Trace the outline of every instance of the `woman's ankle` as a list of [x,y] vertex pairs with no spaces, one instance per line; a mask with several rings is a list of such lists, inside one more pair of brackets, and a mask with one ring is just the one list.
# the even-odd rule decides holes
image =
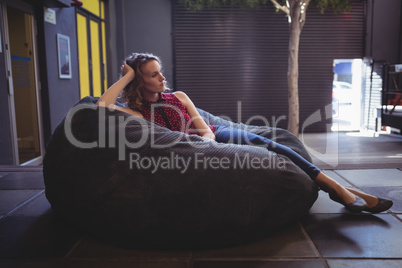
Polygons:
[[373,195],[367,194],[363,192],[350,188],[347,187],[346,189],[350,192],[364,199],[369,207],[373,207],[377,205],[378,203],[378,197],[377,197]]
[[321,189],[325,191],[326,192],[339,190],[339,187],[344,187],[339,184],[339,183],[322,172],[320,172],[317,176],[315,180],[315,181]]

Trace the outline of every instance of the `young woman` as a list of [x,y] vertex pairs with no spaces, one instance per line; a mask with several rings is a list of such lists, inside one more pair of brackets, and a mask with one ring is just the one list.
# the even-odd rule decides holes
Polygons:
[[[121,69],[122,77],[104,93],[96,105],[117,109],[132,115],[149,119],[173,130],[202,136],[219,142],[255,145],[265,145],[267,149],[286,156],[308,174],[317,184],[320,188],[329,193],[331,199],[344,205],[346,209],[355,212],[367,211],[373,213],[377,213],[387,210],[393,205],[392,201],[371,195],[352,189],[344,187],[325,174],[318,168],[291,149],[264,137],[242,130],[225,126],[216,126],[207,125],[191,100],[184,92],[164,93],[166,86],[166,81],[161,71],[161,61],[156,55],[143,53],[134,53],[125,60]],[[127,101],[128,107],[120,107],[114,105],[120,95]]]

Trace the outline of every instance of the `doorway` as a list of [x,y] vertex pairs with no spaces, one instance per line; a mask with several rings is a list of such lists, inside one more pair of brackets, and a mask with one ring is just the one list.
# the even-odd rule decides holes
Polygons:
[[362,92],[363,70],[363,61],[360,59],[336,59],[333,64],[334,68],[334,74],[332,94],[332,105],[333,109],[332,126],[332,131],[359,131],[361,127],[361,110]]
[[37,76],[36,57],[36,43],[34,31],[34,20],[33,15],[7,5],[3,10],[3,14],[5,29],[5,37],[9,86],[10,119],[12,132],[14,155],[14,163],[17,165],[36,165],[42,163],[43,143],[41,130],[39,89]]

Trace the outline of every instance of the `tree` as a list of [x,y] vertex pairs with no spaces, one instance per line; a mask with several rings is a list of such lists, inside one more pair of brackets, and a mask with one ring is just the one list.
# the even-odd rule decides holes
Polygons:
[[[345,11],[350,11],[350,5],[349,0],[276,0],[270,0],[278,12],[283,12],[287,15],[290,28],[289,36],[288,73],[287,72],[288,84],[288,91],[289,97],[288,102],[289,106],[288,117],[288,130],[292,133],[297,136],[299,135],[299,100],[298,85],[299,67],[298,60],[300,35],[306,20],[307,9],[310,3],[314,3],[321,12],[322,13],[330,7],[336,12]],[[249,7],[253,8],[262,4],[266,4],[269,0],[178,0],[192,11],[199,11],[205,8],[210,8],[228,5],[239,5],[243,7]],[[281,5],[278,1],[283,3]]]

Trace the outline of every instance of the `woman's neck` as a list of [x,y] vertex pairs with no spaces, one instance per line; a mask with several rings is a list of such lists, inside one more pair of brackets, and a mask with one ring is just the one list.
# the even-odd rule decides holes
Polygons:
[[143,94],[143,98],[148,101],[153,102],[157,102],[159,100],[160,96],[160,94],[158,93],[153,93],[149,94]]

